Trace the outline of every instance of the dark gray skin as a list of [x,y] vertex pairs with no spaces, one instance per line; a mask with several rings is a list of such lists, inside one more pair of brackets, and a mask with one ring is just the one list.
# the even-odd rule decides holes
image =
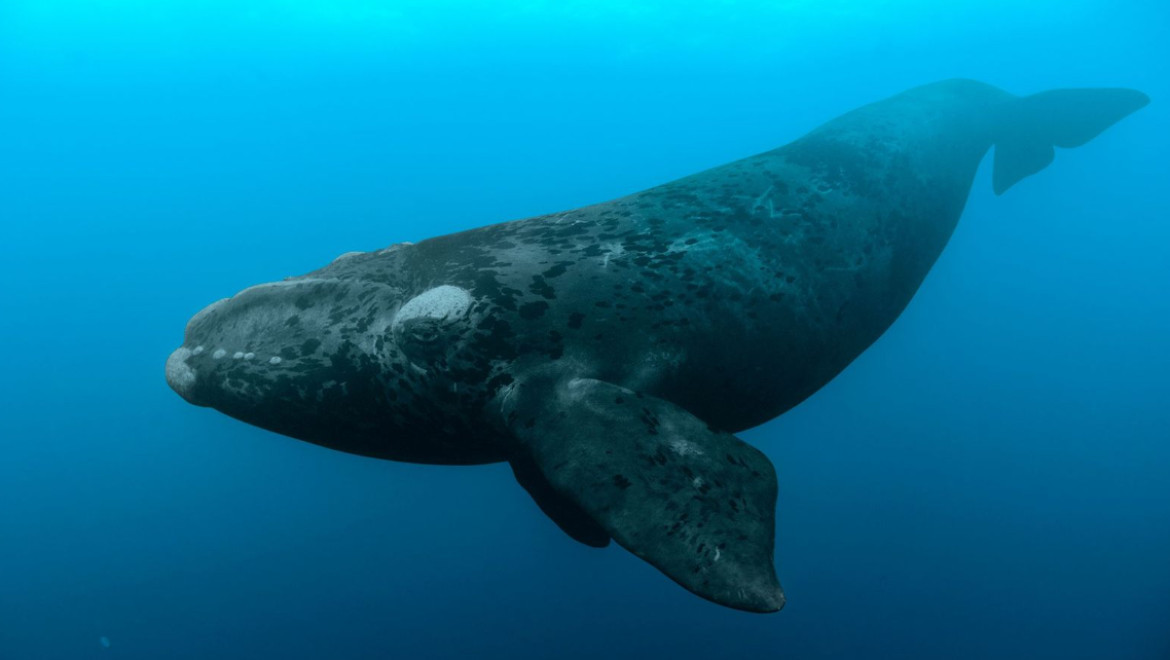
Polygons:
[[1020,98],[976,81],[953,80],[921,87],[839,117],[789,145],[609,202],[340,258],[309,275],[246,290],[199,313],[188,325],[184,345],[167,360],[168,381],[184,398],[269,430],[339,450],[391,460],[449,465],[510,461],[520,482],[566,533],[596,547],[614,539],[692,591],[724,605],[752,611],[777,611],[785,602],[772,566],[775,475],[765,456],[730,435],[778,416],[821,388],[885,331],[909,302],[956,227],[980,160],[995,143],[997,193],[1049,164],[1053,146],[1078,146],[1148,101],[1132,90],[1064,90]]

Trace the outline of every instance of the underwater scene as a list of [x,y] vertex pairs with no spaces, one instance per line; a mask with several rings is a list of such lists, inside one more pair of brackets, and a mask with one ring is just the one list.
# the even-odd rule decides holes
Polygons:
[[844,0],[496,0],[4,0],[0,5],[0,349],[0,660],[112,659],[787,658],[1170,660],[1170,6],[1164,2]]

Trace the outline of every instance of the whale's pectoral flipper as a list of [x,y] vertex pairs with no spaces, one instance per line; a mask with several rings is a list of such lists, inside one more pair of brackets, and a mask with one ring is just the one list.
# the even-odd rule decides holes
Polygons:
[[1020,180],[1045,168],[1054,160],[1054,147],[1071,148],[1081,146],[1121,119],[1146,105],[1150,99],[1143,93],[1132,89],[1104,88],[1052,90],[1013,100],[1007,104],[995,141],[993,184],[996,194],[1001,194]]
[[540,508],[558,527],[573,539],[591,547],[605,547],[609,545],[610,535],[586,512],[570,498],[556,491],[529,455],[525,455],[511,459],[513,472],[518,482],[530,495]]
[[748,611],[771,612],[781,609],[785,600],[773,568],[774,516],[777,488],[774,468],[763,454],[730,434],[709,428],[703,421],[669,402],[597,380],[575,379],[567,381],[535,380],[516,385],[505,397],[502,409],[506,423],[553,489],[586,511],[614,540],[694,593],[721,604]]

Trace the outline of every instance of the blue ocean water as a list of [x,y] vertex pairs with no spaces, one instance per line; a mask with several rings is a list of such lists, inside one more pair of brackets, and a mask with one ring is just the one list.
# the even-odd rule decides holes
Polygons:
[[[1170,659],[1170,164],[1170,44],[1170,7],[1160,2],[678,1],[263,0],[250,2],[6,0],[0,6],[0,348],[0,659],[97,658],[1025,658]],[[956,235],[911,305],[889,332],[832,383],[789,414],[742,435],[769,456],[779,472],[777,564],[789,605],[776,615],[748,615],[701,601],[618,547],[597,551],[572,542],[541,514],[504,465],[438,468],[362,459],[280,437],[186,404],[165,386],[162,365],[194,311],[245,286],[315,269],[339,254],[602,201],[783,144],[842,112],[923,83],[961,75],[1023,94],[1059,87],[1128,86],[1148,92],[1152,104],[997,199],[985,162]]]

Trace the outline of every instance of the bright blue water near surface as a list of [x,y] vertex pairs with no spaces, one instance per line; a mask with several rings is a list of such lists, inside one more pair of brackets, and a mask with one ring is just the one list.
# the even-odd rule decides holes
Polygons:
[[[287,1],[6,0],[0,7],[0,352],[0,659],[113,658],[1170,658],[1170,130],[1170,8],[1158,2],[623,2]],[[783,144],[844,111],[922,83],[960,75],[1022,93],[1067,86],[1129,86],[1148,92],[1153,104],[996,199],[985,163],[954,239],[911,305],[889,332],[828,387],[783,417],[742,435],[769,455],[780,475],[776,560],[790,604],[777,615],[747,615],[701,601],[619,548],[596,551],[573,543],[540,513],[503,465],[449,468],[380,463],[292,441],[186,404],[165,386],[162,367],[191,313],[248,285],[313,270],[340,254],[605,200]]]

